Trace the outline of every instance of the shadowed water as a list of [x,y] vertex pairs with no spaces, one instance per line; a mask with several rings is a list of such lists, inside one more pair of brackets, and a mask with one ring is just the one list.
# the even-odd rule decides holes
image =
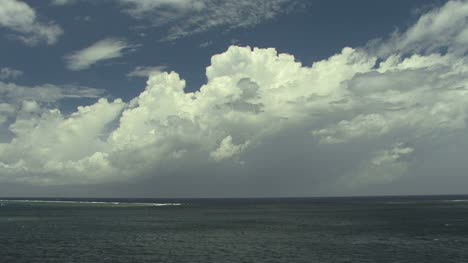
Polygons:
[[324,198],[296,199],[205,199],[183,200],[64,200],[67,202],[0,201],[0,262],[75,262],[79,263],[98,262],[262,262],[468,262],[468,201],[468,197],[458,196],[438,197]]

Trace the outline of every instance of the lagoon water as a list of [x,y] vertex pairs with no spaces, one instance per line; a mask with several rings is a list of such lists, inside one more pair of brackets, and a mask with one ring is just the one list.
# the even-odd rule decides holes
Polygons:
[[157,200],[141,199],[137,200],[49,199],[45,202],[36,200],[0,200],[0,262],[55,262],[60,263],[119,262],[246,262],[315,262],[319,263],[336,262],[468,262],[468,200],[468,196],[427,196],[423,197],[312,198],[264,199],[205,199]]

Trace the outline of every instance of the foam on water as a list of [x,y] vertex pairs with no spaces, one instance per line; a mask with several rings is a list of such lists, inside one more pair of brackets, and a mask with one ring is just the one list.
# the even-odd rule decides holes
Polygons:
[[383,203],[388,204],[392,204],[396,205],[401,204],[412,204],[431,203],[461,203],[468,202],[468,199],[448,199],[444,200],[417,200],[399,201],[388,201]]
[[182,204],[180,203],[145,203],[141,202],[137,203],[133,202],[125,202],[103,201],[82,201],[60,200],[38,200],[16,199],[18,200],[13,199],[10,199],[6,200],[0,200],[0,202],[4,202],[1,204],[4,205],[3,203],[12,203],[16,202],[27,203],[47,203],[70,204],[87,204],[94,205],[92,204],[117,206],[119,205],[132,206],[179,206]]

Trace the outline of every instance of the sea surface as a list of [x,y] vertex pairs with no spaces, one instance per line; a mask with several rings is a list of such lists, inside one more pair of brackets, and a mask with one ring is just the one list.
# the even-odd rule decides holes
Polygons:
[[289,262],[368,262],[461,263],[468,262],[468,196],[420,196],[416,197],[315,198],[257,199],[45,199],[0,200],[0,262],[45,262],[70,263],[107,262],[111,263],[130,262],[198,262],[202,263],[217,262]]

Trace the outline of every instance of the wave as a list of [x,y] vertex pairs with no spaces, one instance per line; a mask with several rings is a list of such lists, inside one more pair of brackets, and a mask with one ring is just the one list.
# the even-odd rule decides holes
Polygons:
[[420,200],[402,201],[389,201],[384,203],[387,204],[392,204],[396,205],[401,204],[414,204],[433,203],[463,203],[468,202],[468,199],[449,199],[445,200]]
[[0,202],[9,203],[7,202],[13,203],[11,202],[32,203],[47,203],[70,204],[78,204],[103,205],[120,206],[118,205],[127,206],[162,206],[179,206],[183,204],[179,203],[144,203],[124,202],[102,201],[82,201],[60,200],[37,200],[17,199],[10,199],[6,200],[0,200]]
[[457,199],[453,200],[445,200],[445,202],[468,202],[468,200],[466,199]]

